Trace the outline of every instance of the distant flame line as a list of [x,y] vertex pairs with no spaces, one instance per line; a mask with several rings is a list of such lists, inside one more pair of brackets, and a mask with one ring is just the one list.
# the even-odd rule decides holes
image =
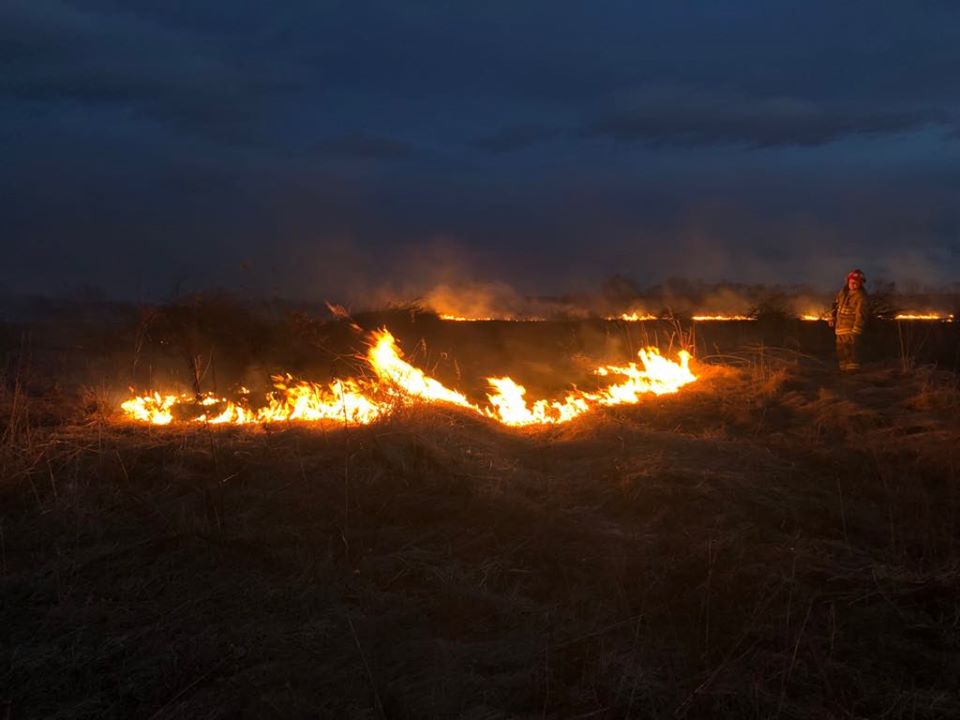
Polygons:
[[[491,316],[473,317],[445,314],[439,314],[440,319],[448,321],[465,322],[544,322],[546,318],[535,316],[509,316],[499,317]],[[954,314],[931,312],[905,312],[896,314],[892,319],[897,320],[954,322],[956,319]],[[686,317],[695,322],[757,321],[758,317],[754,315],[740,314],[698,314]],[[636,312],[624,313],[618,316],[607,316],[601,319],[609,321],[640,322],[669,321],[674,318],[667,316],[660,316],[640,311]],[[804,313],[794,319],[811,322],[826,322],[830,317],[826,314]]]

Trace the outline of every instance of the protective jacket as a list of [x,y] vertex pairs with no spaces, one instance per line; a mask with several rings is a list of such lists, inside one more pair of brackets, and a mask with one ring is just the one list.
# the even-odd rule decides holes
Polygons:
[[838,294],[833,305],[833,314],[835,331],[836,335],[860,335],[863,331],[867,314],[867,301],[866,292],[861,288],[857,290],[851,290],[845,286]]

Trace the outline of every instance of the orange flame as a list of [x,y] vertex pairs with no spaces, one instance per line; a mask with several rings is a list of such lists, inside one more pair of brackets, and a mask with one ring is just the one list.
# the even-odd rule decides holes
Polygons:
[[643,312],[631,312],[629,313],[624,313],[617,318],[607,318],[610,319],[617,319],[629,322],[637,322],[658,320],[657,316]]
[[345,424],[370,424],[394,407],[421,401],[448,403],[512,426],[565,423],[597,407],[637,403],[642,395],[673,393],[697,378],[689,368],[690,354],[680,351],[679,362],[669,361],[652,348],[638,352],[639,364],[632,362],[624,366],[604,365],[594,371],[597,376],[620,378],[619,382],[593,392],[572,389],[562,400],[539,399],[528,405],[525,388],[508,377],[488,378],[491,390],[483,407],[470,402],[461,392],[449,388],[404,360],[391,333],[385,329],[373,334],[373,343],[365,357],[377,380],[335,380],[327,385],[295,380],[289,376],[274,376],[274,390],[261,408],[253,409],[244,402],[234,402],[208,393],[198,398],[185,394],[147,394],[131,398],[120,405],[124,415],[131,420],[159,425],[168,425],[179,420],[197,423],[238,425],[287,421],[333,421]]
[[380,378],[391,383],[406,396],[416,399],[447,402],[464,407],[474,407],[461,393],[449,389],[402,359],[391,333],[385,329],[374,335],[376,341],[368,353],[367,360]]
[[[441,314],[440,318],[446,321],[471,322],[490,322],[495,321],[532,322],[545,321],[542,317],[531,316],[527,317],[507,316],[464,316]],[[691,319],[696,322],[752,321],[757,320],[755,316],[740,314],[728,314],[703,312],[692,315]],[[910,311],[901,313],[894,317],[898,320],[924,320],[948,322],[952,322],[956,319],[954,315],[935,312]],[[662,317],[641,311],[634,311],[616,316],[605,316],[606,321],[618,321],[635,322],[660,320]],[[805,321],[823,321],[829,319],[828,314],[807,311],[796,316],[797,319]]]
[[712,315],[693,315],[692,320],[696,322],[711,321],[744,321],[755,320],[754,317],[746,315],[731,315],[716,314]]
[[914,320],[931,321],[952,322],[955,316],[951,314],[942,314],[934,312],[908,312],[896,314],[894,319],[899,320]]
[[489,317],[469,317],[457,315],[445,314],[440,314],[439,317],[443,320],[447,321],[466,322],[487,322],[497,320],[497,318]]

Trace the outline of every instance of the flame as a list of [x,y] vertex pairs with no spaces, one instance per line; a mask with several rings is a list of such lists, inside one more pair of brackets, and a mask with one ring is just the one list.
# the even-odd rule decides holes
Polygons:
[[632,313],[624,313],[617,318],[607,318],[610,319],[617,319],[630,322],[648,321],[657,320],[657,316],[647,313],[630,312]]
[[392,334],[384,329],[375,333],[366,360],[377,379],[335,380],[326,385],[296,380],[289,376],[273,376],[274,388],[260,408],[250,408],[247,397],[237,403],[210,393],[200,396],[152,393],[131,398],[120,406],[127,419],[158,425],[168,425],[178,420],[199,423],[238,425],[290,421],[334,421],[345,424],[370,424],[395,407],[420,402],[437,402],[451,404],[511,426],[554,424],[567,422],[597,407],[638,403],[642,395],[673,393],[698,378],[689,368],[690,355],[684,351],[679,352],[679,362],[670,361],[653,348],[638,352],[639,364],[631,362],[624,366],[606,365],[594,369],[595,376],[615,378],[619,381],[593,392],[572,389],[562,400],[539,399],[528,405],[525,388],[508,377],[487,377],[491,389],[484,407],[471,403],[461,392],[449,388],[404,360]]
[[717,314],[713,315],[693,315],[692,320],[697,322],[708,321],[746,321],[755,320],[755,318],[747,315],[728,315]]
[[469,317],[457,315],[441,314],[438,316],[443,320],[461,322],[487,322],[496,320],[498,318],[488,317]]
[[438,314],[439,318],[446,321],[463,322],[544,322],[546,318],[538,316],[516,316],[512,315],[506,316],[466,316],[447,314]]
[[385,329],[374,335],[376,341],[368,353],[368,360],[376,374],[382,379],[390,382],[404,394],[415,399],[447,402],[464,407],[474,407],[463,394],[449,389],[402,359],[396,346],[394,337]]
[[934,312],[908,312],[896,314],[894,320],[915,320],[930,321],[953,322],[954,318],[954,314],[942,314]]
[[[536,322],[545,321],[544,317],[530,316],[464,316],[445,314],[440,314],[440,318],[445,321],[468,322]],[[709,313],[705,312],[692,315],[691,319],[696,322],[752,321],[757,319],[751,315],[735,314],[729,315],[718,313]],[[898,320],[924,320],[948,322],[955,321],[955,315],[932,312],[917,312],[911,311],[898,314],[894,318]],[[624,321],[628,322],[655,321],[662,319],[656,315],[640,311],[635,311],[615,316],[608,316],[603,319],[610,321]],[[829,319],[826,314],[807,311],[796,316],[797,320],[808,321],[823,321]]]
[[332,420],[350,424],[367,424],[374,421],[390,408],[389,399],[377,398],[376,394],[366,391],[356,380],[335,380],[327,385],[303,381],[295,381],[289,376],[274,376],[275,391],[269,399],[268,405],[257,412],[250,421],[261,422],[271,422],[297,420],[302,421],[315,421]]
[[656,349],[640,350],[638,354],[643,367],[631,362],[626,366],[602,366],[594,371],[597,376],[619,376],[626,379],[596,392],[572,391],[561,401],[538,400],[529,406],[524,398],[526,389],[508,377],[487,379],[496,393],[487,396],[491,407],[481,411],[507,425],[519,426],[539,424],[555,424],[567,422],[597,406],[610,406],[638,403],[641,395],[652,393],[658,395],[677,392],[682,386],[694,381],[696,377],[689,369],[690,354],[684,351],[679,352],[680,363],[675,363],[662,357]]
[[132,398],[121,404],[121,408],[129,418],[158,425],[167,425],[173,421],[172,408],[180,402],[190,402],[193,398],[188,395],[165,395],[155,392],[155,393]]

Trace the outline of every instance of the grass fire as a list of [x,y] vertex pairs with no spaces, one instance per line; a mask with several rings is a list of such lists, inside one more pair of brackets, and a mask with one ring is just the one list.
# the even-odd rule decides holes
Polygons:
[[890,2],[298,2],[14,0],[0,3],[0,238],[0,720],[701,720],[957,720],[960,712],[960,1]]
[[15,717],[218,717],[232,713],[290,717],[456,717],[473,707],[477,717],[712,717],[955,717],[960,711],[958,658],[960,391],[956,324],[896,318],[874,320],[859,374],[837,372],[828,324],[791,317],[720,320],[652,318],[461,322],[407,307],[322,318],[299,311],[279,314],[211,299],[149,310],[68,307],[46,321],[7,327],[1,335],[6,371],[0,390],[0,695]]
[[[531,406],[525,396],[527,390],[509,377],[492,377],[487,380],[494,391],[487,396],[487,406],[474,405],[460,392],[449,389],[403,360],[393,336],[386,329],[374,333],[366,359],[377,380],[336,380],[325,386],[309,382],[295,382],[288,376],[275,376],[274,390],[258,408],[208,394],[198,397],[154,392],[129,399],[120,406],[128,418],[157,425],[167,425],[177,418],[188,418],[195,422],[242,424],[287,421],[330,421],[365,424],[373,422],[398,404],[429,401],[452,404],[509,425],[528,425],[567,422],[596,407],[635,404],[641,395],[674,393],[697,378],[689,369],[690,354],[681,350],[677,363],[664,359],[656,348],[641,349],[638,353],[641,366],[633,362],[623,365],[602,365],[593,370],[597,376],[617,378],[621,380],[594,392],[571,390],[560,400],[535,400]],[[190,407],[196,411],[189,417]]]

